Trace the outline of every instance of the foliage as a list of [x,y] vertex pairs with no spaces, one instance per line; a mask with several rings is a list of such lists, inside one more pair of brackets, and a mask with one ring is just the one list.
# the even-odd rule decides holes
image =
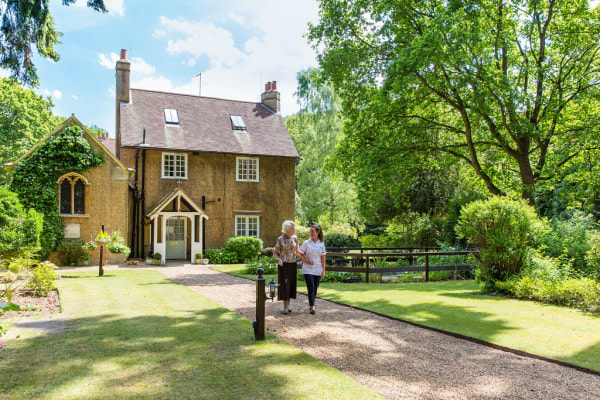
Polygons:
[[0,260],[4,260],[15,257],[28,257],[38,250],[40,243],[40,236],[42,228],[42,215],[32,209],[26,210],[19,200],[17,194],[10,191],[4,186],[0,186]]
[[105,245],[105,244],[110,242],[110,236],[103,230],[102,229],[94,239],[94,242],[98,245]]
[[227,239],[222,249],[223,251],[235,254],[237,259],[233,262],[245,262],[248,260],[253,261],[257,259],[262,249],[262,245],[263,243],[261,239],[254,237],[235,236]]
[[335,169],[325,170],[323,166],[325,160],[335,149],[338,137],[342,130],[342,116],[339,112],[341,107],[340,102],[332,87],[319,78],[319,70],[312,68],[298,72],[298,86],[295,94],[300,105],[300,111],[296,114],[286,118],[286,124],[301,158],[296,167],[296,216],[302,226],[319,222],[322,226],[342,222],[354,222],[359,218],[355,208],[355,190],[353,185],[340,179],[339,174]]
[[202,259],[203,255],[201,252],[197,252],[195,255],[195,259]]
[[53,263],[46,261],[41,263],[34,269],[30,278],[25,286],[31,290],[37,295],[43,297],[47,296],[49,292],[56,288],[54,281],[59,278],[54,271],[56,267]]
[[131,250],[125,243],[125,239],[121,234],[120,230],[116,230],[111,233],[110,238],[110,242],[108,243],[107,248],[111,253],[116,254],[124,254],[129,255]]
[[513,277],[506,282],[497,282],[497,288],[508,293],[513,294],[519,298],[524,298],[549,303],[553,303],[581,309],[587,311],[596,311],[600,310],[600,283],[592,279],[584,277],[580,278],[569,278],[562,280],[550,281],[537,278],[527,275],[517,277]]
[[40,256],[44,258],[59,245],[63,237],[62,226],[57,207],[58,189],[57,181],[63,175],[70,172],[82,172],[101,165],[103,160],[102,155],[94,153],[90,145],[85,139],[83,130],[76,126],[69,126],[43,143],[28,157],[18,164],[12,174],[10,189],[18,194],[20,200],[24,207],[34,209],[43,215],[43,230],[40,238],[41,248]]
[[84,241],[76,240],[73,241],[66,241],[60,244],[57,249],[57,255],[62,264],[68,266],[72,265],[76,265],[83,261],[86,253],[82,246]]
[[300,225],[297,221],[295,230],[296,232],[296,236],[297,236],[300,243],[302,243],[310,238],[310,228],[305,226]]
[[597,280],[600,281],[600,232],[596,231],[590,235],[589,240],[589,249],[586,254],[585,258],[587,266],[587,272],[588,276]]
[[156,260],[162,260],[162,255],[159,253],[154,253],[153,255],[153,259]]
[[319,53],[318,58],[324,75],[334,86],[342,101],[346,119],[343,139],[339,141],[334,157],[340,169],[360,177],[365,184],[361,189],[372,192],[368,179],[378,187],[385,181],[389,186],[404,183],[401,178],[424,166],[450,172],[448,165],[459,163],[470,168],[491,194],[519,194],[531,203],[538,183],[562,178],[562,172],[570,169],[583,152],[598,147],[597,127],[600,108],[596,78],[600,62],[597,53],[600,49],[600,14],[584,0],[499,2],[484,0],[478,2],[426,0],[418,2],[410,1],[320,0],[320,22],[310,26],[309,39]]
[[493,290],[496,282],[505,280],[512,276],[517,275],[525,265],[530,246],[536,244],[542,235],[548,231],[546,220],[539,219],[533,207],[521,200],[515,201],[501,197],[495,196],[487,200],[473,202],[463,208],[456,230],[458,235],[466,239],[468,243],[476,247],[480,252],[478,263],[478,278],[484,291]]
[[[15,161],[42,138],[49,134],[56,125],[60,122],[60,118],[54,116],[52,112],[53,105],[51,100],[40,95],[31,90],[27,90],[22,87],[13,79],[0,77],[0,136],[2,140],[0,144],[0,163],[3,164]],[[8,176],[4,168],[0,174],[0,183],[4,182]]]
[[211,264],[233,264],[238,262],[238,254],[227,250],[221,249],[205,249],[205,255]]
[[[2,22],[0,28],[0,67],[10,70],[13,76],[22,83],[29,85],[37,86],[39,82],[37,71],[32,61],[33,55],[31,47],[35,45],[40,56],[56,61],[60,58],[54,47],[55,43],[59,45],[62,34],[56,30],[54,19],[50,13],[48,1],[12,0],[0,0],[0,15]],[[88,0],[87,5],[96,11],[107,12],[103,0]],[[62,0],[63,5],[75,4],[75,0]]]
[[272,274],[277,273],[278,264],[275,258],[271,256],[272,257],[262,257],[257,260],[254,260],[246,264],[245,269],[246,274],[258,275],[257,268],[263,268],[265,274]]
[[593,220],[591,215],[587,215],[579,211],[575,211],[570,218],[563,220],[556,218],[552,220],[550,225],[551,231],[544,237],[542,242],[545,246],[545,254],[559,259],[563,265],[572,267],[574,271],[586,274],[588,270],[586,259],[586,255],[590,248],[590,236],[597,225]]
[[351,236],[346,235],[339,233],[329,233],[324,236],[324,243],[326,248],[352,247],[360,247],[360,242],[355,238]]
[[274,247],[264,247],[261,251],[259,258],[268,257],[273,257]]

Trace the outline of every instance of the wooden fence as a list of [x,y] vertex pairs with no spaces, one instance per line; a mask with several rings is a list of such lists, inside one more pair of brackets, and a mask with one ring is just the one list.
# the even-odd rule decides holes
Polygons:
[[[404,248],[331,248],[332,251],[327,253],[327,271],[336,272],[344,272],[365,273],[367,282],[369,282],[369,275],[373,273],[408,272],[425,272],[425,281],[429,282],[429,271],[457,271],[474,269],[474,265],[470,264],[438,265],[430,265],[430,257],[442,257],[466,255],[479,253],[475,250],[455,251],[412,251],[416,249],[421,250],[425,249],[428,250],[434,248],[423,248],[408,247]],[[379,260],[383,259],[387,262],[391,262],[406,258],[411,265],[407,266],[391,267],[382,267],[372,266],[374,259]],[[413,265],[414,259],[422,258],[424,261],[424,265]],[[361,250],[361,252],[345,252],[350,250]],[[385,250],[390,252],[380,252]]]

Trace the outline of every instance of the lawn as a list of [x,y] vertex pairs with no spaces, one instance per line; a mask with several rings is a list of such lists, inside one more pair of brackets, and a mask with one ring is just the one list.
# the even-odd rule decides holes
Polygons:
[[[271,335],[263,342],[255,342],[250,322],[185,287],[175,283],[157,272],[140,270],[136,271],[110,271],[100,279],[95,272],[64,273],[58,284],[63,314],[68,320],[67,330],[50,337],[42,337],[22,328],[13,327],[12,337],[20,333],[20,338],[5,341],[0,353],[0,399],[80,399],[93,398],[146,399],[150,398],[173,399],[238,399],[275,398],[279,399],[378,398],[376,394],[346,376]],[[37,322],[33,320],[28,325],[35,328]]]
[[[421,283],[399,284],[362,283],[358,284],[332,283],[322,283],[319,288],[319,297],[427,326],[475,338],[496,344],[563,361],[600,371],[600,315],[584,313],[574,309],[497,296],[477,294],[477,284],[470,280]],[[240,276],[249,277],[240,266],[214,268]],[[298,282],[298,291],[306,293],[304,283]]]

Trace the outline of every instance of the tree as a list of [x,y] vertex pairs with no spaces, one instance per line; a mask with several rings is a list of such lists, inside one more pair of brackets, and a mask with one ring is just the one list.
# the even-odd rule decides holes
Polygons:
[[320,0],[320,23],[310,27],[309,38],[319,52],[320,66],[342,99],[347,121],[336,156],[344,170],[367,184],[379,179],[394,185],[418,166],[438,167],[458,162],[466,164],[493,195],[519,195],[532,204],[538,184],[561,176],[581,152],[597,146],[592,139],[598,135],[599,114],[600,8],[589,9],[588,0],[425,0],[418,2],[407,0]]
[[[0,0],[0,16],[2,21],[0,27],[0,67],[9,69],[17,80],[21,83],[30,86],[36,86],[38,82],[37,70],[31,60],[32,56],[32,46],[35,45],[40,56],[56,61],[60,58],[54,47],[55,43],[59,45],[61,33],[56,30],[54,19],[50,13],[48,0]],[[106,12],[106,8],[103,0],[87,0],[87,6],[97,11]],[[63,6],[72,4],[77,0],[62,0]]]
[[338,136],[342,130],[342,119],[339,113],[340,107],[339,99],[335,94],[330,86],[319,80],[319,71],[315,69],[308,69],[298,73],[298,86],[296,94],[301,110],[296,114],[286,118],[286,124],[299,152],[300,161],[296,169],[297,193],[297,218],[304,224],[321,222],[329,225],[343,223],[355,223],[358,218],[354,205],[354,188],[352,184],[341,181],[336,171],[323,169],[326,160],[333,152],[336,146]]
[[36,251],[40,245],[40,235],[42,228],[42,215],[32,209],[28,210],[24,209],[15,193],[11,192],[4,186],[0,186],[0,259],[2,262],[8,259],[16,257],[29,257]]
[[[42,138],[49,134],[55,126],[59,124],[61,119],[53,115],[52,110],[53,105],[51,100],[38,95],[32,90],[23,89],[14,79],[6,78],[0,78],[0,138],[0,163],[2,164],[16,160]],[[6,173],[3,168],[0,174],[0,183],[6,180]]]

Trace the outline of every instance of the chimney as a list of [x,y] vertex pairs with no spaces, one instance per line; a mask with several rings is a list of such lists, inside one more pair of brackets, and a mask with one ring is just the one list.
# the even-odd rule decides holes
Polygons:
[[265,85],[265,92],[261,96],[261,103],[278,113],[280,112],[280,93],[276,89],[276,81],[271,82],[267,82]]
[[117,61],[116,66],[116,98],[117,102],[121,101],[124,102],[129,102],[130,76],[130,63],[127,59],[127,50],[123,49],[122,48],[121,53],[120,60]]
[[127,59],[127,50],[121,49],[120,58],[116,64],[116,121],[115,119],[116,127],[115,131],[116,137],[116,142],[115,147],[116,157],[120,160],[121,137],[120,112],[121,103],[130,103],[130,63]]

